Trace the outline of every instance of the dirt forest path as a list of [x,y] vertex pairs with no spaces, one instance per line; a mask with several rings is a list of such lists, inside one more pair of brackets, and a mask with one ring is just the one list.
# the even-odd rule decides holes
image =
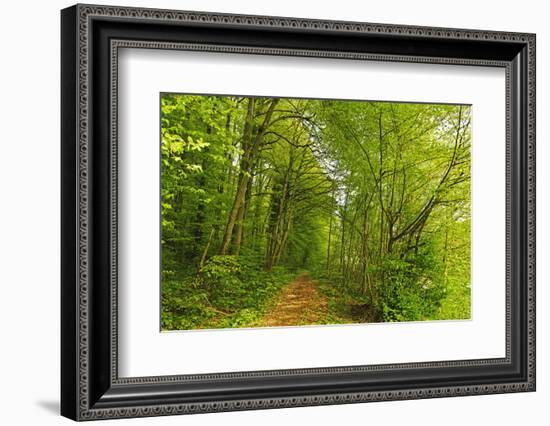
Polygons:
[[294,281],[285,286],[280,293],[273,304],[264,315],[260,322],[262,326],[292,326],[324,323],[328,312],[328,305],[326,297],[321,295],[316,284],[306,272],[297,277]]

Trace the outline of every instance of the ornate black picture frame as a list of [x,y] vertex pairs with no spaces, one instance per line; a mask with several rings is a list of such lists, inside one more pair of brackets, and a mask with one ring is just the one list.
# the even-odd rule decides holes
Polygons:
[[[61,12],[62,88],[61,188],[62,192],[61,375],[61,414],[75,420],[86,420],[377,401],[528,391],[535,391],[535,34],[344,22],[86,5],[76,5]],[[324,368],[171,376],[123,378],[118,377],[117,329],[117,52],[120,47],[190,50],[353,59],[502,67],[506,72],[506,198],[506,356],[502,358],[402,364],[330,366]]]

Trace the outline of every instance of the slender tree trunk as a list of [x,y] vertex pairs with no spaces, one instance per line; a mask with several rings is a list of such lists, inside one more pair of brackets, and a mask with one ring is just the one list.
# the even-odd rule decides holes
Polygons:
[[449,232],[448,231],[448,227],[446,227],[445,235],[444,248],[443,262],[444,266],[444,281],[446,286],[448,279],[448,264],[447,260],[448,252],[448,236]]
[[363,222],[362,248],[362,275],[361,279],[363,292],[366,292],[369,286],[368,283],[368,260],[369,256],[368,247],[368,213],[367,208],[365,208]]
[[259,175],[257,181],[257,185],[255,199],[253,205],[252,237],[252,246],[256,251],[260,243],[260,234],[265,228],[262,223],[261,219],[264,202],[264,192],[267,191],[269,183],[265,176]]
[[272,197],[271,224],[269,235],[266,263],[267,270],[270,270],[275,265],[283,239],[285,221],[285,217],[287,213],[289,198],[288,189],[293,169],[294,161],[293,149],[290,152],[289,164],[286,170],[280,194],[275,195]]
[[331,211],[329,219],[329,229],[327,245],[327,252],[326,269],[328,277],[330,278],[330,265],[331,245],[332,229],[333,219],[333,215]]
[[236,193],[229,215],[220,250],[220,255],[225,255],[228,251],[235,224],[248,182],[249,176],[247,168],[248,168],[248,163],[247,158],[250,154],[249,149],[251,144],[255,105],[255,98],[248,98],[247,115],[245,121],[243,132],[242,145],[243,151],[240,163],[240,170]]
[[198,270],[200,271],[202,268],[207,257],[209,249],[211,245],[215,232],[214,226],[211,230],[207,243],[203,251],[202,255],[200,259]]
[[[250,177],[247,183],[244,199],[239,209],[237,219],[234,230],[234,235],[233,252],[235,255],[239,255],[241,247],[243,243],[244,235],[244,224],[246,217],[250,204],[250,200],[252,191],[253,179],[254,178]],[[250,174],[254,174],[255,164],[250,170]]]
[[241,178],[238,185],[237,191],[230,213],[223,239],[222,244],[220,251],[220,255],[224,255],[228,252],[229,247],[234,226],[237,219],[240,207],[243,202],[247,184],[249,177],[248,175],[244,174]]
[[220,251],[220,255],[224,255],[228,252],[234,228],[239,212],[240,207],[244,202],[246,191],[250,177],[251,166],[254,161],[261,144],[263,140],[263,136],[271,120],[272,115],[279,99],[273,99],[265,115],[262,123],[253,137],[253,131],[252,131],[254,115],[254,98],[249,98],[249,102],[244,134],[243,141],[244,152],[241,162],[241,171],[236,194],[228,219]]

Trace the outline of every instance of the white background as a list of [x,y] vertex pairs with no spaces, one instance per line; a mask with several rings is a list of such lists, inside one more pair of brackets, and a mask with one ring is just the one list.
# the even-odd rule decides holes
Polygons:
[[[505,356],[505,75],[502,68],[332,60],[321,58],[249,56],[216,53],[123,49],[119,55],[119,301],[119,374],[124,377],[298,368],[465,359],[496,358]],[[472,104],[472,301],[472,320],[405,323],[220,330],[201,330],[159,333],[159,195],[159,93],[167,91],[185,93],[245,94],[312,97]],[[225,348],[222,358],[216,349]],[[331,85],[319,84],[331,80]]]
[[[1,329],[0,374],[1,422],[8,425],[31,424],[51,425],[69,424],[68,420],[58,417],[59,368],[59,10],[70,2],[53,0],[48,2],[31,1],[6,3],[2,6],[0,88],[0,188],[2,199],[0,211],[0,324]],[[533,32],[537,32],[538,118],[538,247],[538,391],[534,393],[440,399],[203,415],[180,417],[108,421],[101,424],[271,425],[311,423],[317,425],[348,424],[472,425],[487,421],[498,425],[547,424],[550,395],[550,359],[548,345],[550,332],[549,293],[546,287],[550,271],[550,228],[545,218],[550,215],[550,199],[548,195],[550,150],[545,143],[549,136],[549,128],[544,119],[550,115],[550,99],[547,80],[550,73],[550,29],[547,24],[548,13],[542,1],[481,1],[465,0],[444,4],[440,1],[409,1],[365,2],[342,0],[335,2],[280,0],[276,1],[214,0],[106,1],[102,3],[142,6],[379,22]]]

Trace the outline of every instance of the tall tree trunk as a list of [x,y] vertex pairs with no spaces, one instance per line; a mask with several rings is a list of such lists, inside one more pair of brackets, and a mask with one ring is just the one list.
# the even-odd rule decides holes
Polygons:
[[244,199],[247,184],[249,176],[245,174],[240,179],[234,201],[230,212],[225,231],[220,251],[220,255],[225,255],[229,248],[234,226],[238,216],[239,210]]
[[[244,200],[241,205],[238,212],[237,219],[234,229],[234,233],[233,252],[235,255],[239,255],[241,247],[243,243],[244,235],[244,223],[250,204],[251,195],[252,191],[253,179],[251,176],[248,180],[245,193]],[[252,176],[255,170],[255,163],[251,168],[249,172]]]
[[251,144],[255,105],[255,98],[248,98],[247,113],[243,131],[242,144],[243,152],[240,163],[240,170],[236,193],[234,199],[232,206],[230,210],[220,250],[220,255],[225,255],[228,251],[236,219],[237,221],[238,214],[247,185],[249,177],[246,170],[248,166],[247,158],[250,154],[248,151]]
[[288,188],[293,170],[294,160],[294,150],[291,148],[288,166],[285,173],[283,182],[280,194],[275,194],[272,198],[272,206],[270,216],[271,220],[271,224],[268,235],[268,245],[266,259],[266,267],[269,271],[274,266],[278,257],[279,249],[282,243],[284,231],[285,219],[287,213],[289,198]]
[[253,135],[254,106],[255,98],[249,98],[248,108],[243,139],[243,157],[241,161],[241,172],[234,201],[230,211],[220,251],[220,255],[225,255],[228,251],[237,217],[241,206],[244,202],[246,191],[250,177],[251,166],[254,161],[263,140],[263,136],[271,120],[272,115],[279,99],[273,99],[265,115],[262,123],[256,131],[255,135]]
[[349,197],[349,193],[347,189],[344,196],[344,204],[342,209],[341,207],[341,234],[340,257],[340,272],[342,276],[342,284],[347,288],[347,280],[346,275],[347,271],[346,239],[346,235],[347,229],[346,224],[348,207]]
[[448,254],[448,243],[449,231],[449,227],[450,226],[446,225],[445,230],[445,235],[444,246],[442,262],[444,266],[444,282],[445,286],[447,286],[448,280],[448,258],[447,260]]
[[[330,212],[329,223],[329,229],[327,245],[327,254],[326,267],[327,275],[330,279],[330,265],[331,245],[332,230],[333,220],[333,212]],[[332,204],[332,199],[331,202]]]
[[363,226],[362,256],[362,286],[363,292],[368,294],[370,298],[370,303],[374,305],[375,299],[375,289],[372,282],[371,275],[368,269],[369,264],[371,255],[369,249],[369,240],[370,234],[368,204],[364,211]]

